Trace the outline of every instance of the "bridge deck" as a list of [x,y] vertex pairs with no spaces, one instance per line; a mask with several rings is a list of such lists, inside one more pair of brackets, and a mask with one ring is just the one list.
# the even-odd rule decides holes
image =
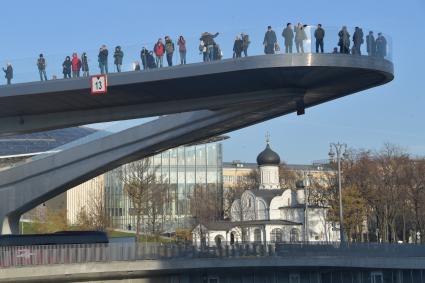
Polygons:
[[207,109],[219,109],[244,103],[251,103],[291,95],[304,95],[306,105],[310,106],[386,83],[393,79],[393,66],[390,61],[373,57],[335,54],[294,54],[290,55],[279,54],[247,57],[235,60],[231,59],[206,63],[201,63],[137,72],[114,73],[108,76],[108,95],[90,95],[90,83],[88,78],[83,78],[26,83],[0,87],[0,135],[37,131],[100,122],[136,118]]

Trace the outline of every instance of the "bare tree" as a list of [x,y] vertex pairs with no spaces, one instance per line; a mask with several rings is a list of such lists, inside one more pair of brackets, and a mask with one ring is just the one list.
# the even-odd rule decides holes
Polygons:
[[77,225],[79,229],[86,230],[98,230],[105,231],[111,227],[111,218],[106,208],[106,202],[105,195],[100,192],[96,192],[92,194],[90,194],[89,205],[81,207],[77,215]]
[[283,189],[293,189],[296,187],[296,183],[297,181],[302,179],[303,177],[301,172],[292,170],[285,164],[287,163],[281,163],[279,167],[279,177],[280,187]]
[[[167,212],[167,208],[168,204],[167,194],[169,190],[169,183],[165,180],[161,180],[163,181],[158,181],[148,187],[147,194],[147,203],[146,212],[151,230],[151,233],[155,235],[160,232],[160,224],[161,224],[161,229],[163,229],[163,226]],[[158,222],[161,220],[161,223]]]
[[124,186],[124,190],[130,201],[131,205],[131,214],[136,215],[136,235],[138,239],[140,235],[140,228],[142,219],[142,216],[148,214],[149,204],[149,189],[156,184],[155,168],[152,168],[151,163],[149,158],[145,158],[145,159],[127,164],[123,166],[120,172],[120,178]]
[[214,186],[196,184],[193,193],[190,197],[190,211],[193,217],[195,217],[197,224],[203,224],[215,221],[221,219],[222,209],[217,192],[217,188]]

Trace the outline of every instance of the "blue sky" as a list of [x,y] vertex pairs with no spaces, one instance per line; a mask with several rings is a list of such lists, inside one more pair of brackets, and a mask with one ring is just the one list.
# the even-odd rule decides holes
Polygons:
[[[354,2],[328,0],[316,1],[284,1],[280,0],[258,1],[221,0],[209,1],[108,1],[31,1],[15,0],[2,3],[2,21],[0,53],[0,63],[10,62],[14,64],[17,81],[37,74],[34,60],[41,51],[47,55],[49,76],[56,72],[63,57],[74,51],[87,51],[93,55],[101,44],[124,46],[128,65],[137,58],[139,48],[154,41],[159,37],[168,34],[175,38],[180,34],[185,34],[193,50],[189,60],[199,60],[196,50],[198,34],[203,31],[220,31],[222,44],[241,31],[247,31],[260,37],[267,24],[272,24],[279,33],[285,23],[301,21],[308,24],[321,23],[325,26],[338,27],[342,25],[370,28],[391,35],[393,43],[393,59],[395,67],[395,80],[387,85],[360,93],[309,109],[304,116],[289,115],[231,133],[231,139],[224,143],[224,159],[228,161],[236,159],[253,162],[258,152],[263,149],[265,132],[270,131],[273,147],[288,163],[309,163],[313,160],[326,158],[330,141],[345,141],[350,147],[379,149],[385,141],[398,144],[414,155],[425,156],[425,110],[424,75],[425,57],[424,53],[425,39],[424,21],[425,13],[425,0],[385,1],[358,0]],[[231,46],[225,46],[225,56]]]

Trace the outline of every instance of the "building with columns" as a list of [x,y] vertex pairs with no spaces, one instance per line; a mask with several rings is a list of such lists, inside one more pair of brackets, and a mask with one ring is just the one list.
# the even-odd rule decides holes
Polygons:
[[208,223],[202,223],[196,226],[192,233],[194,244],[218,245],[224,242],[234,243],[269,242],[329,241],[339,241],[339,233],[327,219],[328,208],[306,203],[306,197],[307,189],[302,181],[294,188],[281,189],[279,179],[280,156],[272,150],[268,140],[266,147],[257,157],[257,162],[260,178],[260,184],[258,188],[253,188],[243,192],[240,199],[236,199],[231,205],[230,220]]

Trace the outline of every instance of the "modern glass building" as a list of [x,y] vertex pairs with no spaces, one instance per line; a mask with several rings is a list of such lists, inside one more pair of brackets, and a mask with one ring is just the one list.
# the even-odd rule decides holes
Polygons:
[[[157,177],[167,184],[167,190],[165,194],[165,212],[155,224],[161,226],[158,230],[166,232],[174,231],[179,228],[189,228],[193,225],[194,217],[192,208],[195,194],[198,188],[203,188],[208,190],[208,197],[214,198],[214,200],[208,200],[215,203],[220,210],[215,213],[222,216],[223,200],[223,185],[222,176],[223,172],[222,163],[222,147],[221,143],[215,142],[210,143],[202,143],[183,146],[165,151],[157,155],[150,157],[150,165],[156,173]],[[123,169],[121,167],[104,174],[104,187],[106,207],[111,217],[113,227],[118,229],[135,230],[136,220],[131,203],[125,192],[123,183],[120,177],[119,177]],[[148,215],[143,215],[143,229],[152,229],[148,225],[152,225]]]

